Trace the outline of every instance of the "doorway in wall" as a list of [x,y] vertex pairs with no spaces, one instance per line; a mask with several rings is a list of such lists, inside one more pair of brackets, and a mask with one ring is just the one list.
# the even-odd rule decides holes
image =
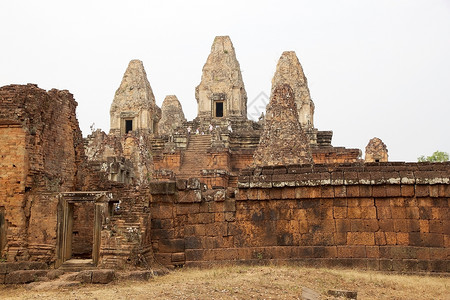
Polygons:
[[102,192],[74,192],[70,193],[61,193],[58,208],[58,227],[57,256],[56,267],[70,267],[75,265],[96,266],[99,260],[101,238],[102,220],[112,214],[114,202],[109,194]]
[[1,255],[6,245],[6,228],[5,213],[5,209],[4,207],[0,207],[0,257],[1,259]]
[[222,117],[224,116],[224,112],[223,105],[224,107],[224,102],[220,101],[216,101],[215,104],[215,117]]
[[71,258],[78,259],[92,259],[93,244],[94,238],[94,220],[95,204],[92,202],[85,202],[81,203],[72,203],[73,214],[72,235],[71,247],[72,245],[72,253]]
[[131,131],[133,130],[133,120],[125,120],[125,134],[126,134]]

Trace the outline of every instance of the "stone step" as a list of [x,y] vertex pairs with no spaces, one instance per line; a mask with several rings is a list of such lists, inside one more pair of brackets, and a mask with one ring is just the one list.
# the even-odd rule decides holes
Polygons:
[[84,270],[95,269],[96,267],[94,264],[92,259],[69,259],[62,264],[59,269],[66,272],[76,272]]

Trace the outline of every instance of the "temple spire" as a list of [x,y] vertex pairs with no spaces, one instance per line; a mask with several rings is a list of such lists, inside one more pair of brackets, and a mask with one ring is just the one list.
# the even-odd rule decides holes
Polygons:
[[125,134],[130,131],[143,130],[155,133],[160,116],[160,110],[155,103],[155,98],[144,68],[142,61],[138,60],[131,60],[124,74],[120,85],[115,94],[113,102],[110,111],[110,133]]
[[274,88],[269,104],[267,104],[264,130],[257,148],[253,157],[253,166],[268,166],[298,164],[311,164],[313,161],[309,142],[298,120],[298,114],[295,99],[295,95],[291,87],[287,84],[281,84]]

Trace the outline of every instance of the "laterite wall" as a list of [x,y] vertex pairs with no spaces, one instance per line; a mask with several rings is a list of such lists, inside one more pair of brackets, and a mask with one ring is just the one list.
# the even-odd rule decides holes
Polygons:
[[196,180],[159,183],[153,183],[151,189],[152,241],[156,259],[166,265],[204,265],[229,262],[295,261],[314,265],[359,267],[363,269],[450,272],[450,212],[449,208],[450,188],[450,163],[429,164],[379,163],[366,164],[295,166],[242,170],[238,184],[239,190],[226,189],[206,190]]

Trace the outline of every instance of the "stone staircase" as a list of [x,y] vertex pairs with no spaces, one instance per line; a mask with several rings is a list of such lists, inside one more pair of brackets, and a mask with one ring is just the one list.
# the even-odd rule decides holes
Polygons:
[[120,214],[112,215],[111,219],[118,227],[120,229],[125,231],[134,230],[138,230],[138,231],[142,230],[141,218],[145,218],[148,214],[148,209],[145,204],[141,201],[136,201],[136,199],[130,198],[124,198],[121,203]]
[[208,135],[191,135],[189,143],[187,148],[182,159],[182,163],[181,167],[180,172],[177,177],[179,178],[186,179],[193,177],[199,177],[202,169],[207,169],[208,159],[208,155],[207,151],[211,146],[211,136],[207,134]]
[[166,140],[165,140],[161,138],[152,138],[151,140],[152,150],[155,151],[161,151],[165,148],[164,147]]
[[95,269],[96,267],[94,264],[92,259],[70,259],[66,261],[59,267],[59,270],[66,272],[79,272],[79,271]]

